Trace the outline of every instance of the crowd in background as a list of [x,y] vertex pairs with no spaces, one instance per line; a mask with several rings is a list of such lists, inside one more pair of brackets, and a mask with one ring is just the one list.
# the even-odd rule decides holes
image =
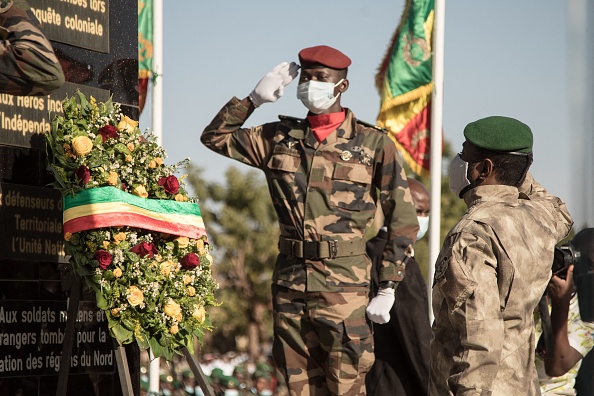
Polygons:
[[[287,394],[283,380],[278,378],[278,373],[270,356],[255,360],[249,358],[246,353],[234,352],[228,352],[223,354],[215,353],[198,356],[200,368],[206,377],[216,396],[283,396]],[[195,395],[200,396],[205,394],[200,388],[199,383],[185,359],[174,359],[169,365],[162,358],[159,379],[159,393],[149,393],[149,386],[148,357],[141,362],[141,396],[180,396]]]

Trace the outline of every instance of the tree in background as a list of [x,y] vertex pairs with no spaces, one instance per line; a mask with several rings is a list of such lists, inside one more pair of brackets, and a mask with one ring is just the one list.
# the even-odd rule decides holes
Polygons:
[[255,358],[266,355],[272,334],[271,299],[271,277],[278,251],[277,244],[279,233],[275,212],[264,180],[257,171],[241,172],[232,166],[225,172],[225,183],[207,182],[201,176],[203,171],[190,165],[189,170],[188,183],[194,190],[199,198],[203,218],[205,222],[209,240],[213,244],[214,274],[220,285],[216,295],[217,300],[222,302],[221,306],[210,310],[212,322],[215,328],[212,335],[212,341],[205,337],[205,350],[209,348],[221,352],[239,349],[235,341],[240,337],[247,335],[248,341],[247,350],[250,356]]

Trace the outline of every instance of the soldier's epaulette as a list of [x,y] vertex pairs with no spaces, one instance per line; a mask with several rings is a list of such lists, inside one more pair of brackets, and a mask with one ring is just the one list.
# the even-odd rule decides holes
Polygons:
[[356,119],[356,122],[364,126],[375,129],[383,133],[388,133],[388,130],[385,128],[381,127],[377,125],[366,122],[359,119]]
[[278,118],[282,121],[289,121],[300,122],[304,121],[304,119],[291,116],[281,115],[279,115]]

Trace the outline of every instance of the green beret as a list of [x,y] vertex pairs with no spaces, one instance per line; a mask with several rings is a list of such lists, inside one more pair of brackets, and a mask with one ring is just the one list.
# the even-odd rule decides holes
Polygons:
[[221,383],[226,387],[237,387],[239,386],[239,382],[238,379],[232,376],[225,376],[221,378]]
[[212,368],[211,375],[209,375],[213,378],[221,379],[225,376],[222,369],[218,368],[214,368],[213,370]]
[[492,116],[469,123],[464,130],[464,135],[467,141],[471,142],[476,146],[485,149],[500,152],[532,153],[533,137],[530,127],[523,123],[515,119],[501,116]]
[[257,369],[253,374],[253,379],[257,379],[262,378],[269,379],[270,377],[269,373],[263,370]]

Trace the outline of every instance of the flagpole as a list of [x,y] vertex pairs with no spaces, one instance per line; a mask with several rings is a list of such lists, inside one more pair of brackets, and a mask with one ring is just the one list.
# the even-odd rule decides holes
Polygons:
[[[151,97],[152,115],[152,130],[156,137],[158,145],[162,147],[163,133],[163,121],[162,114],[163,100],[162,101],[163,92],[163,0],[153,0],[153,72],[157,74],[153,80]],[[160,394],[159,385],[160,358],[153,358],[152,352],[149,356],[150,361],[149,370],[149,392],[154,395]]]
[[443,109],[444,52],[445,0],[435,0],[435,9],[433,35],[433,61],[432,65],[433,87],[431,103],[431,140],[430,163],[431,174],[430,181],[430,213],[429,238],[429,259],[427,287],[430,323],[434,320],[433,312],[431,307],[432,297],[432,288],[435,269],[435,264],[440,248],[440,226],[441,212],[440,207],[441,201],[442,151]]

